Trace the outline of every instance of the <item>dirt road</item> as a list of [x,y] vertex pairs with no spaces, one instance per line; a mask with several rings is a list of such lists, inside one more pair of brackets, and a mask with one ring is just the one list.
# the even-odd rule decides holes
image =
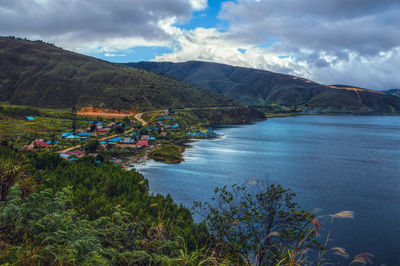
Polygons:
[[[148,124],[147,123],[146,121],[142,119],[142,115],[145,113],[139,113],[135,115],[135,118],[139,121],[144,125]],[[59,153],[63,153],[80,148],[82,145],[80,144],[75,146],[67,148],[59,152]],[[100,139],[99,141],[105,141],[105,140],[113,138],[118,136],[120,135],[116,134],[114,135],[105,137]],[[131,129],[124,132],[125,133],[129,133],[133,131],[133,129]]]
[[139,121],[144,125],[148,124],[147,123],[146,121],[142,119],[142,115],[145,113],[137,113],[135,116],[135,118]]

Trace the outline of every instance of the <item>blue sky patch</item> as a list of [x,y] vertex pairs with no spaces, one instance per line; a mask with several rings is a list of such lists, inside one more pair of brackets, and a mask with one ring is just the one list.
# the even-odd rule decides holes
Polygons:
[[206,28],[216,28],[221,31],[224,32],[229,25],[228,21],[223,21],[218,18],[218,15],[220,11],[222,3],[227,1],[225,0],[208,0],[208,6],[205,10],[193,12],[191,20],[187,23],[174,26],[178,27],[182,29],[191,30],[195,29],[199,27]]
[[103,52],[87,53],[87,55],[105,60],[107,61],[119,63],[134,62],[145,61],[149,61],[153,59],[157,56],[161,55],[165,53],[171,53],[172,49],[168,47],[155,47],[138,46],[127,50],[120,50],[116,52]]

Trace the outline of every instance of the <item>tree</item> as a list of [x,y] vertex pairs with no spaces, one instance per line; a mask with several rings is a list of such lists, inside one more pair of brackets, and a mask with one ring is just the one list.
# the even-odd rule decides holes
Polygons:
[[115,132],[118,134],[123,134],[125,130],[125,127],[123,126],[119,126],[119,125],[115,127]]
[[123,121],[126,125],[130,125],[131,124],[131,120],[127,117],[124,117]]
[[16,182],[20,182],[21,186],[21,190],[24,195],[28,194],[33,191],[35,191],[37,186],[35,181],[28,173],[29,164],[27,160],[23,157],[18,154],[14,153],[10,153],[8,154],[4,151],[2,152],[6,153],[0,156],[0,201],[5,201],[9,192],[9,188],[15,184]]
[[94,123],[90,126],[90,132],[92,132],[96,131],[97,127],[97,125],[98,124]]
[[72,131],[74,135],[76,132],[77,127],[76,124],[77,117],[76,112],[76,108],[74,104],[71,110],[71,114],[72,126]]
[[299,209],[298,204],[293,201],[295,194],[279,185],[265,185],[262,190],[252,191],[249,187],[233,185],[230,191],[225,187],[215,189],[215,196],[212,203],[205,203],[195,202],[194,208],[204,217],[203,222],[214,236],[213,244],[215,252],[225,256],[229,253],[231,258],[235,258],[239,254],[245,263],[257,265],[271,265],[279,262],[287,255],[287,251],[298,248],[299,244],[303,247],[313,246],[315,232],[312,223],[313,215],[303,210]]
[[87,154],[91,153],[95,153],[100,146],[100,144],[98,140],[93,140],[91,141],[90,141],[84,145],[84,149],[86,153]]

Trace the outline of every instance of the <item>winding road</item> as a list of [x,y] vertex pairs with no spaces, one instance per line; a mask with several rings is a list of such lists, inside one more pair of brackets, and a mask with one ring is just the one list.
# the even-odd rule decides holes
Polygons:
[[[148,124],[147,123],[142,117],[142,116],[144,113],[143,111],[142,113],[138,113],[134,116],[135,118],[136,119],[144,125]],[[71,147],[65,149],[60,151],[59,153],[63,153],[80,148],[83,145],[81,144]],[[99,141],[103,141],[109,139],[119,136],[120,135],[116,134],[114,135],[108,136],[100,139]],[[125,133],[129,133],[133,131],[133,129],[131,129],[124,132]]]

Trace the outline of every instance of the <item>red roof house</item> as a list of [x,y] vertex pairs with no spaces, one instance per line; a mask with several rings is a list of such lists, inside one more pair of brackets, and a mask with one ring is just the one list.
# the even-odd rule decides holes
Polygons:
[[138,140],[137,145],[137,147],[141,148],[140,147],[148,146],[148,140]]
[[72,156],[82,157],[85,153],[83,151],[79,150],[75,150],[75,151],[66,152],[65,154]]
[[50,146],[45,142],[42,140],[35,140],[34,142],[35,146],[41,148],[46,148]]

